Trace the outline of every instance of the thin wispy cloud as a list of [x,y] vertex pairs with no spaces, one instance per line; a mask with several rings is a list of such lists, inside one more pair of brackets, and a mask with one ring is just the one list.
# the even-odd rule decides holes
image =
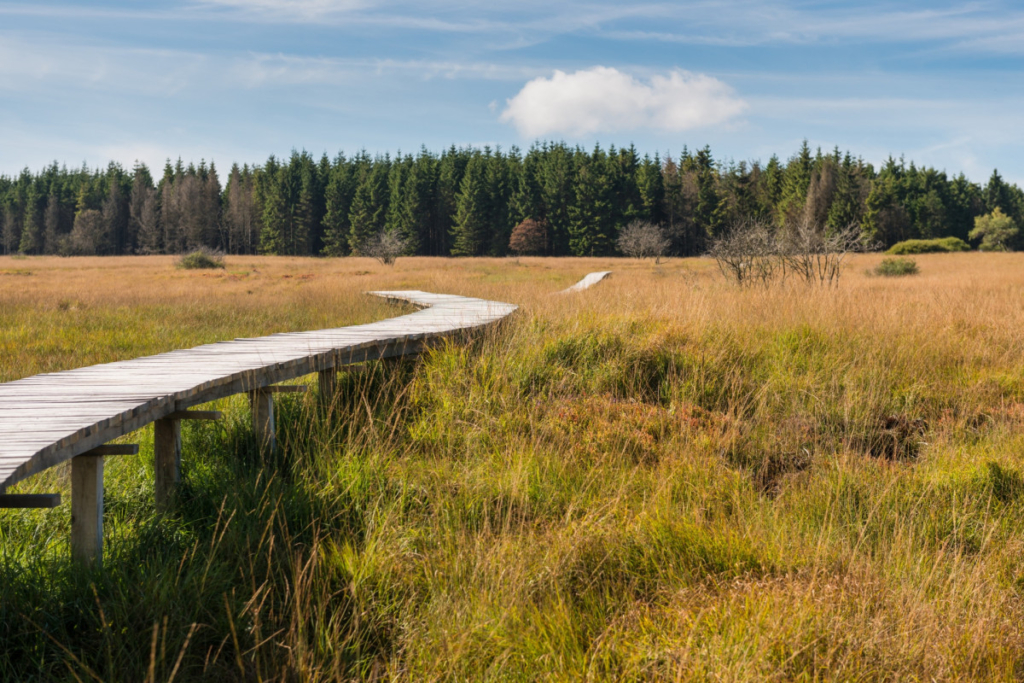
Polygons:
[[542,137],[563,137],[574,143],[634,142],[648,151],[711,144],[722,157],[748,158],[776,151],[786,156],[803,138],[880,158],[886,153],[920,153],[927,162],[952,169],[963,160],[1000,167],[1008,177],[1024,177],[1024,135],[1017,133],[1020,107],[1014,76],[1024,65],[1024,8],[1007,0],[807,3],[796,0],[720,0],[623,2],[583,0],[488,3],[463,0],[129,0],[0,2],[0,173],[19,169],[26,162],[87,154],[90,162],[106,164],[102,154],[151,156],[176,147],[201,155],[204,148],[251,161],[292,148],[395,150],[476,139],[511,145]]

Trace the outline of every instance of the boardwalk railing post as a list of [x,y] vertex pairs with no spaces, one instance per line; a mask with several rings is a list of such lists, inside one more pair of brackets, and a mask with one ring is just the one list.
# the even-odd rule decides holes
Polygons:
[[102,566],[103,534],[103,483],[104,455],[80,455],[72,459],[71,474],[71,552],[74,559],[84,564],[98,567]]
[[276,443],[274,417],[273,393],[265,388],[261,388],[249,392],[253,426],[259,450],[262,454],[273,454],[276,449]]
[[318,385],[320,402],[325,407],[329,407],[333,402],[334,394],[337,382],[337,369],[332,367],[318,372]]
[[181,420],[164,418],[154,421],[154,455],[155,477],[154,485],[155,503],[158,510],[167,511],[172,507],[174,492],[180,480],[181,442]]

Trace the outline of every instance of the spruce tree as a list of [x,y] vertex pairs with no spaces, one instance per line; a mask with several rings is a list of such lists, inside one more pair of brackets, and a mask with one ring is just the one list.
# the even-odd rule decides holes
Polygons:
[[725,228],[726,203],[725,198],[719,192],[717,186],[717,175],[712,155],[709,147],[705,146],[693,158],[693,165],[697,189],[693,220],[698,233],[697,238],[702,249],[704,243],[719,236]]
[[357,187],[352,203],[349,216],[350,228],[349,243],[354,252],[358,253],[361,245],[374,236],[378,234],[385,228],[388,205],[388,176],[391,164],[388,158],[382,159],[378,157],[373,162],[361,183]]
[[599,256],[611,253],[615,238],[615,213],[612,171],[610,167],[614,162],[596,145],[592,155],[581,159],[575,175],[575,197],[569,211],[570,251],[577,256]]
[[286,185],[288,179],[279,177],[285,175],[284,170],[272,154],[265,166],[257,171],[255,185],[258,209],[260,217],[259,252],[263,254],[280,254],[286,251],[289,217],[287,198],[282,191]]
[[29,185],[25,201],[24,220],[19,242],[18,251],[24,254],[34,254],[41,253],[43,244],[43,232],[41,222],[40,199],[35,182]]
[[580,149],[572,150],[563,143],[545,143],[542,149],[542,160],[539,166],[538,172],[544,216],[548,222],[550,233],[550,248],[553,255],[559,256],[572,254],[570,228],[571,222],[570,211],[576,200],[575,183],[577,158],[587,156]]
[[782,191],[776,212],[780,226],[792,225],[800,221],[803,216],[812,174],[813,160],[807,141],[804,140],[800,150],[796,156],[792,158],[786,166],[783,178]]
[[455,220],[452,232],[452,243],[451,254],[457,256],[480,256],[486,246],[487,229],[490,218],[489,195],[486,180],[488,159],[478,152],[468,161],[457,198]]
[[339,153],[331,167],[325,191],[325,213],[323,221],[323,254],[330,256],[343,256],[350,252],[349,242],[350,228],[349,216],[353,199],[356,189],[356,164],[348,161],[343,154]]

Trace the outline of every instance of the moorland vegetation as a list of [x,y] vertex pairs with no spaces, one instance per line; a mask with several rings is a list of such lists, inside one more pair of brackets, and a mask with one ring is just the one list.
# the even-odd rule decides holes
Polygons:
[[[183,489],[175,511],[158,516],[152,504],[152,434],[146,429],[128,439],[142,444],[141,455],[112,458],[107,465],[107,552],[102,572],[76,570],[67,556],[68,510],[2,512],[0,528],[0,679],[25,681],[426,680],[1018,680],[1024,648],[1024,533],[1019,522],[1024,509],[1024,262],[1019,254],[921,254],[915,278],[869,278],[881,255],[849,255],[840,287],[809,287],[795,278],[770,288],[734,286],[706,258],[652,262],[592,259],[402,259],[388,268],[370,259],[230,258],[226,270],[179,270],[171,257],[86,259],[0,258],[0,380],[238,336],[357,323],[402,312],[361,294],[364,290],[409,288],[453,292],[522,304],[513,320],[473,342],[438,349],[419,358],[342,376],[334,404],[319,407],[315,391],[279,399],[280,457],[259,460],[243,398],[220,401],[224,422],[186,424]],[[612,279],[576,296],[551,296],[589,271],[613,269]],[[21,491],[67,491],[67,473],[58,467],[19,485]]]

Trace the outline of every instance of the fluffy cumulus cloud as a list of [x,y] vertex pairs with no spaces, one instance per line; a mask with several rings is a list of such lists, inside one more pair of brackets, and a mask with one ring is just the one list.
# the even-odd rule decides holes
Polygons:
[[651,128],[669,131],[680,131],[722,123],[740,114],[747,106],[728,85],[714,78],[677,69],[666,75],[656,75],[644,81],[613,68],[598,66],[570,73],[556,70],[550,78],[538,77],[528,82],[508,103],[500,117],[501,121],[513,124],[523,137],[537,137],[554,134],[581,136],[596,133]]

